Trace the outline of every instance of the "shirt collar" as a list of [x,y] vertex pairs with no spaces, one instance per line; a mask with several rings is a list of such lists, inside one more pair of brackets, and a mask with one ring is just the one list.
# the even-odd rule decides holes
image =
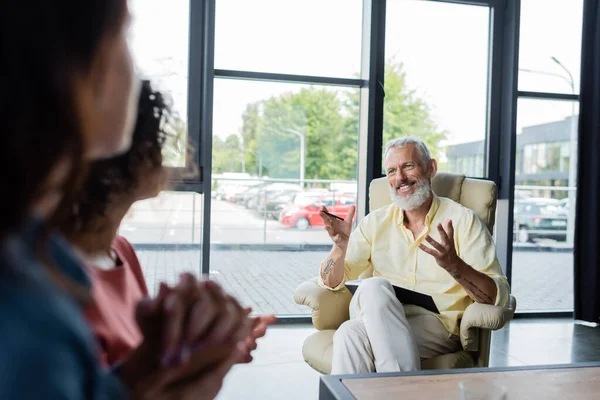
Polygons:
[[67,276],[78,284],[88,289],[91,289],[91,284],[90,279],[86,271],[83,267],[80,261],[73,251],[71,247],[63,237],[58,234],[54,233],[50,236],[49,240],[51,256],[61,271]]
[[[438,211],[440,206],[440,201],[438,196],[434,193],[432,193],[433,200],[429,210],[425,218],[425,224],[429,227],[431,223]],[[399,226],[404,224],[404,210],[399,207],[396,207],[398,211],[398,216],[397,218]]]

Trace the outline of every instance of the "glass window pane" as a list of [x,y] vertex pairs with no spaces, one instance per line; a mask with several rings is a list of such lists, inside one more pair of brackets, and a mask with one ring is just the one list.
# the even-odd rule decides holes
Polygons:
[[[517,149],[524,155],[518,160],[521,164],[516,173],[514,220],[514,239],[512,259],[512,291],[518,300],[520,311],[554,311],[573,310],[573,238],[576,186],[576,142],[578,102],[520,99],[518,103],[517,136]],[[574,158],[571,164],[571,150]]]
[[308,0],[297,2],[274,0],[217,0],[216,6],[215,57],[215,68],[267,72],[353,78],[360,73],[362,29],[362,0]]
[[384,130],[384,142],[398,136],[415,135],[423,138],[438,161],[440,170],[480,177],[484,175],[484,160],[487,125],[487,99],[489,32],[489,7],[408,0],[389,0],[387,4],[386,35],[386,56]]
[[131,208],[123,220],[119,229],[119,234],[127,238],[133,245],[139,258],[150,295],[156,295],[161,281],[176,285],[180,273],[189,272],[201,276],[201,268],[202,208],[203,196],[197,193],[164,191],[156,198],[136,202]]
[[[345,217],[350,204],[356,203],[357,181],[359,89],[239,80],[215,79],[214,89],[212,202],[211,209],[211,270],[215,278],[257,313],[304,314],[310,311],[293,303],[293,293],[297,285],[317,275],[319,266],[331,248],[331,240],[323,227],[318,208],[320,204],[328,205],[333,213]],[[294,196],[277,196],[278,193],[293,193]]]
[[521,13],[519,47],[519,90],[562,93],[579,93],[580,67],[583,11],[583,0],[521,0]]
[[188,74],[189,20],[189,0],[130,0],[129,5],[132,16],[132,25],[130,31],[130,43],[139,74],[145,79],[150,79],[155,87],[171,98],[175,119],[174,124],[176,132],[175,139],[168,141],[163,151],[164,165],[172,167],[184,167],[187,147],[187,96]]

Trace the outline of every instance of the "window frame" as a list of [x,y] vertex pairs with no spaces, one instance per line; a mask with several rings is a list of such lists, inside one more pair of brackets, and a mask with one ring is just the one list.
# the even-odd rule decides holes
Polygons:
[[[190,0],[190,23],[188,93],[188,139],[193,148],[188,165],[197,165],[197,176],[190,178],[184,176],[188,168],[175,168],[171,183],[175,191],[191,191],[203,194],[203,220],[201,262],[201,273],[208,273],[210,262],[210,227],[211,203],[212,137],[213,94],[215,78],[330,85],[359,88],[361,93],[361,103],[359,121],[358,185],[357,202],[359,206],[357,218],[361,218],[369,212],[368,201],[369,182],[381,176],[384,83],[386,0],[363,0],[362,61],[360,77],[354,79],[218,69],[214,69],[215,4],[217,0]],[[512,234],[516,157],[516,122],[517,100],[523,98],[566,100],[578,100],[579,96],[557,93],[517,91],[520,12],[520,0],[425,0],[430,1],[490,7],[490,36],[488,76],[488,132],[485,143],[484,178],[494,182],[498,190],[498,213],[495,233],[500,261],[510,282],[512,278]],[[279,321],[284,323],[309,322],[309,316],[282,316]],[[524,153],[518,162],[523,163]]]

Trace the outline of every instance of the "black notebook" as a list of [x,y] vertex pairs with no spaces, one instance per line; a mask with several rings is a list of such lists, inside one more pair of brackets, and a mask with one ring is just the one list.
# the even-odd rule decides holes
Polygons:
[[[392,284],[397,298],[403,304],[415,305],[421,307],[437,314],[441,314],[440,313],[432,297],[429,295],[407,289]],[[353,295],[361,281],[362,280],[353,280],[345,282],[345,285]]]

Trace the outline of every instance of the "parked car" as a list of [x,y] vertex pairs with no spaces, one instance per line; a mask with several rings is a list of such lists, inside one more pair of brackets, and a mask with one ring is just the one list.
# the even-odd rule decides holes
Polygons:
[[300,230],[305,230],[312,226],[322,226],[323,222],[319,214],[319,210],[322,205],[326,207],[328,211],[343,218],[347,216],[350,206],[356,204],[356,196],[352,195],[341,195],[333,193],[329,195],[323,195],[316,200],[303,206],[293,206],[287,209],[280,214],[280,223],[289,227],[295,227]]
[[272,183],[263,187],[254,197],[249,200],[247,207],[251,209],[254,209],[260,212],[264,211],[264,208],[268,201],[274,197],[285,192],[291,192],[296,193],[302,190],[300,186],[296,184],[282,183]]
[[247,190],[248,188],[247,186],[243,186],[239,185],[241,186],[233,186],[226,190],[226,193],[223,199],[231,203],[234,203],[237,195]]
[[312,203],[316,200],[326,195],[331,195],[332,193],[328,189],[318,188],[310,188],[296,194],[291,205],[302,207]]
[[559,206],[567,215],[569,211],[570,203],[569,199],[568,197],[561,200],[560,201],[560,206]]
[[298,191],[289,191],[280,191],[269,193],[264,201],[257,204],[257,211],[261,214],[266,214],[268,217],[277,219],[278,216],[282,209],[289,207],[292,203]]
[[522,243],[531,242],[537,239],[553,239],[559,241],[565,241],[567,234],[567,215],[562,208],[553,201],[545,201],[535,200],[521,201],[515,202],[514,224],[514,228],[517,241]]
[[236,194],[235,197],[234,202],[237,204],[242,204],[247,207],[247,204],[249,200],[257,195],[260,191],[262,187],[262,185],[257,185],[247,188],[246,190]]
[[325,194],[330,193],[327,189],[309,188],[304,191],[294,190],[285,190],[278,192],[276,192],[269,196],[267,195],[266,204],[259,203],[257,207],[259,212],[265,214],[265,209],[268,216],[278,220],[282,211],[293,206],[303,207],[324,196]]
[[235,196],[239,193],[244,192],[248,188],[247,184],[243,183],[229,183],[218,187],[215,193],[215,198],[218,200],[223,200],[229,202],[235,202]]

